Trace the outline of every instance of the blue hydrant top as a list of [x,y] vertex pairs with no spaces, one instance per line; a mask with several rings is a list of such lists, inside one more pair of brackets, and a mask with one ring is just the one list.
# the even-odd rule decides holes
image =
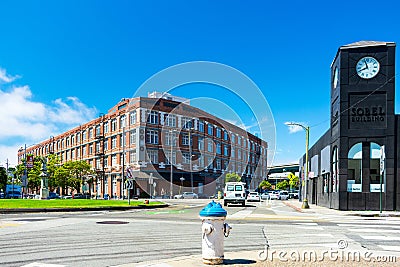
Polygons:
[[213,201],[211,202],[199,212],[199,215],[203,217],[226,217],[227,215],[227,211],[224,209],[222,207],[220,203],[217,203]]

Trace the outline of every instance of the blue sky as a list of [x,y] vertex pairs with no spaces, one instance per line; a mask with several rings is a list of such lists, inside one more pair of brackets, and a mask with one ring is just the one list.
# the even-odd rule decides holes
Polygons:
[[[12,164],[16,164],[16,150],[25,144],[30,145],[85,122],[105,112],[122,98],[133,96],[142,83],[158,72],[173,65],[193,61],[212,61],[231,66],[249,77],[259,88],[268,102],[276,125],[276,151],[273,164],[294,163],[304,152],[304,132],[290,133],[284,122],[291,121],[301,122],[311,126],[310,139],[312,144],[329,128],[330,66],[339,46],[363,40],[390,41],[400,43],[398,1],[195,1],[19,1],[2,1],[0,3],[0,23],[1,27],[0,52],[0,102],[0,164],[4,165],[7,157]],[[249,126],[254,124],[254,120],[243,107],[212,85],[192,84],[179,87],[174,92],[188,98],[204,97],[222,101],[240,116],[244,125]],[[396,112],[399,112],[399,101],[397,96]],[[219,113],[213,105],[209,111]],[[218,115],[225,115],[222,108]],[[153,88],[160,92],[164,88]],[[398,56],[395,62],[400,66]]]

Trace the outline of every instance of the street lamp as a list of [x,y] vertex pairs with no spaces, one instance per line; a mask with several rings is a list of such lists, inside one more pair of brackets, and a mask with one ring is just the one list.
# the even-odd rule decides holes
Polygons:
[[170,160],[170,197],[172,200],[173,196],[173,146],[175,142],[176,139],[175,136],[176,131],[175,130],[171,130],[169,131],[170,135],[170,153],[170,157],[169,162]]
[[183,188],[183,183],[185,179],[186,178],[182,177],[180,179],[181,183],[180,190],[179,189],[179,194],[181,194],[182,186]]
[[307,192],[308,176],[308,160],[309,140],[309,133],[310,129],[309,126],[305,126],[299,123],[291,122],[286,122],[285,125],[290,126],[298,126],[302,128],[305,130],[306,136],[306,144],[305,163],[305,175],[304,179],[305,183],[304,188],[304,195],[302,207],[304,209],[308,209],[309,207],[307,196]]

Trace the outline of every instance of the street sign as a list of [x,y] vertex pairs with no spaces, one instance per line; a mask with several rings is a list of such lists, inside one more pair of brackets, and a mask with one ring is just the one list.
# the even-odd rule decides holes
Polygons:
[[33,168],[34,160],[33,155],[27,155],[26,158],[26,167],[29,168]]
[[380,153],[381,151],[380,162],[380,172],[382,176],[385,170],[385,146],[383,146],[385,145],[381,146],[381,150]]
[[130,190],[134,188],[134,180],[127,180],[125,184],[125,186],[126,188],[124,189],[129,189]]
[[133,169],[129,167],[127,167],[126,170],[126,176],[131,179],[133,179]]

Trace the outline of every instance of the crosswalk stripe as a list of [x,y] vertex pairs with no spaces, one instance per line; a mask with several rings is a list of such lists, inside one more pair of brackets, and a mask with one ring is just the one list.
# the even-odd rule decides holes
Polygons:
[[377,240],[394,241],[400,241],[400,237],[386,236],[381,236],[383,235],[377,236],[370,236],[360,235],[361,238],[371,240]]
[[33,262],[35,263],[31,263],[20,267],[65,267],[65,265],[51,264],[42,263],[38,262]]

